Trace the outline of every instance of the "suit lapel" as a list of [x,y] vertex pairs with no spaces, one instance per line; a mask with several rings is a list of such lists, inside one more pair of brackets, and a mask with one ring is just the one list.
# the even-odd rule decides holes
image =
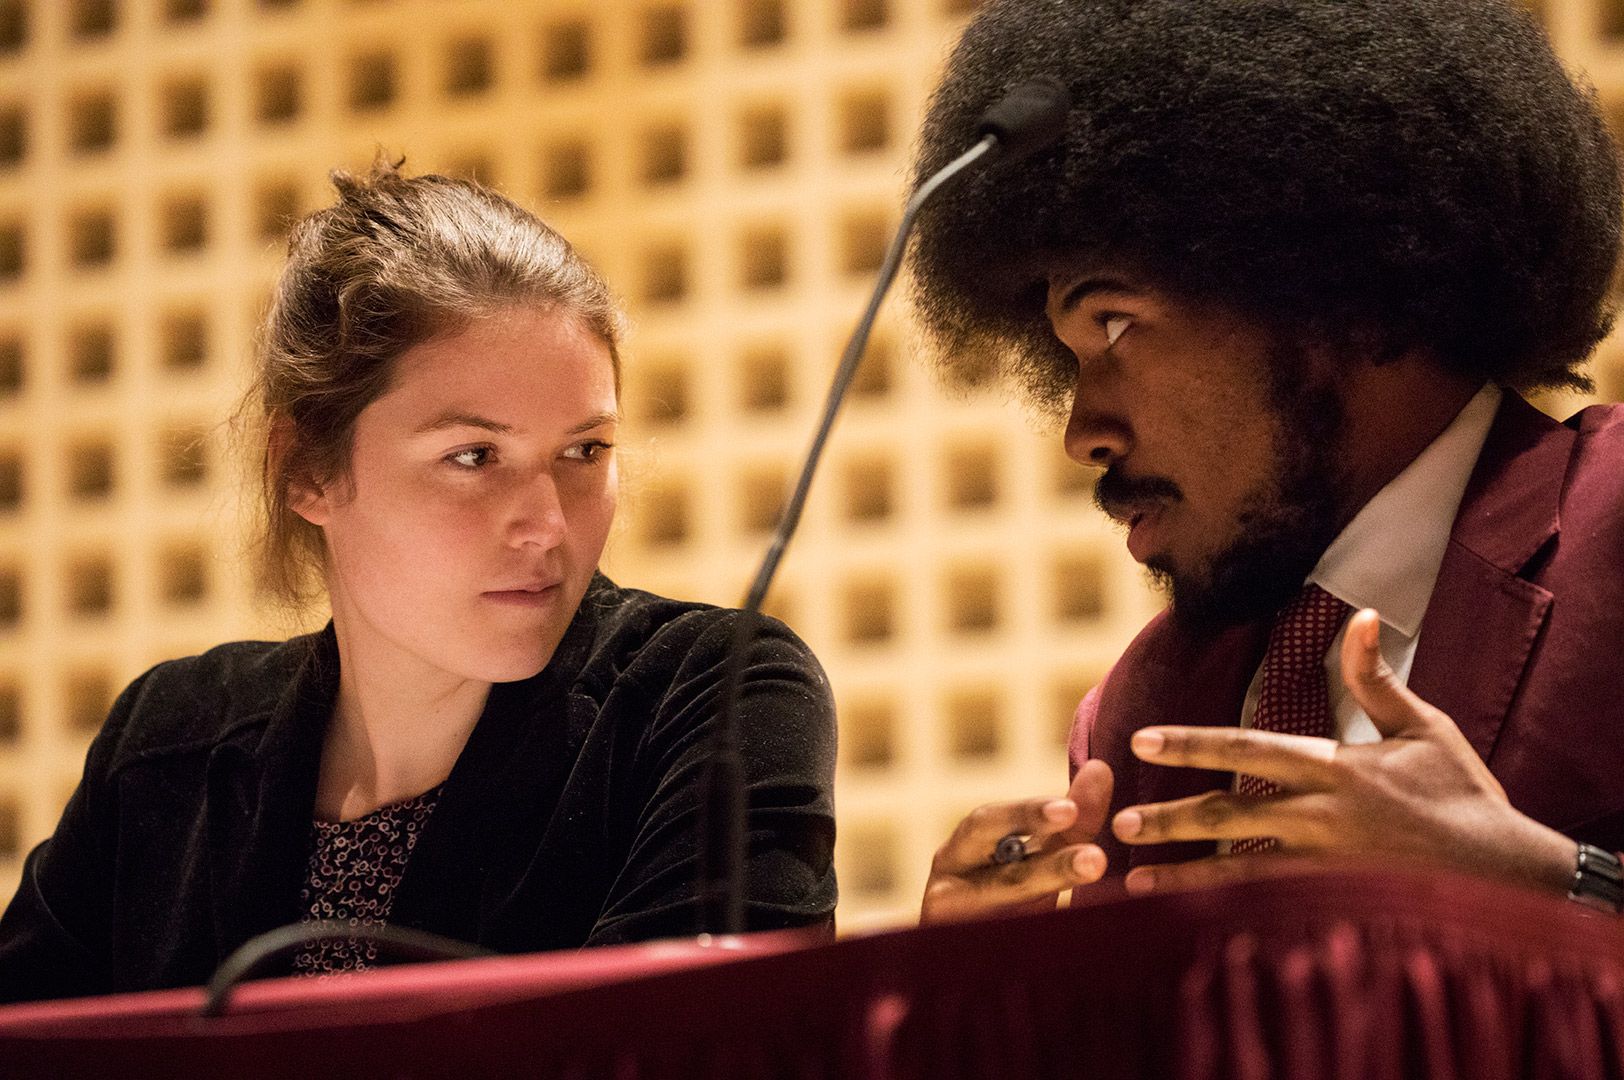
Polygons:
[[210,892],[217,961],[252,936],[299,919],[298,898],[304,878],[322,742],[338,683],[338,656],[331,626],[308,639],[310,648],[291,683],[280,694],[265,725],[245,727],[237,738],[222,741],[211,754],[207,770],[207,816]]
[[1450,715],[1482,758],[1489,759],[1553,600],[1549,592],[1518,575],[1553,542],[1559,531],[1561,485],[1551,480],[1565,474],[1575,439],[1575,433],[1544,416],[1513,393],[1507,393],[1463,499],[1423,623],[1408,686],[1421,697]]
[[[1131,718],[1131,729],[1120,736],[1125,756],[1116,768],[1129,772],[1128,783],[1121,783],[1113,811],[1129,804],[1171,801],[1230,786],[1232,773],[1149,765],[1132,758],[1125,748],[1131,731],[1154,723],[1232,728],[1238,723],[1248,687],[1268,641],[1269,619],[1225,630],[1214,638],[1190,636],[1169,619],[1166,647],[1145,658],[1143,670],[1121,684],[1137,697],[1120,715]],[[1123,846],[1128,865],[1184,861],[1213,854],[1214,844],[1206,842],[1133,847]]]

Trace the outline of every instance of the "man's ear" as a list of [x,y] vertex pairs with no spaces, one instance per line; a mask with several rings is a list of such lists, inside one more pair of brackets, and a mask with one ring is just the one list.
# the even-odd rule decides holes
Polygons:
[[[330,499],[324,487],[302,471],[298,474],[289,476],[286,489],[287,507],[313,525],[322,526],[329,520],[331,511]],[[270,476],[279,475],[296,447],[297,438],[292,421],[285,417],[279,417],[270,424],[267,452],[267,471]]]

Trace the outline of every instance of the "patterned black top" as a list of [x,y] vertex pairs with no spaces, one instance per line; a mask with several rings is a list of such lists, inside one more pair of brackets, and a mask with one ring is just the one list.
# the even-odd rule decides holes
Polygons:
[[[378,809],[354,820],[339,822],[312,821],[310,861],[301,895],[302,920],[346,920],[352,925],[386,924],[394,895],[412,851],[440,795],[443,785],[415,797]],[[306,943],[295,956],[294,971],[302,975],[323,975],[364,969],[377,960],[376,944],[351,938]]]

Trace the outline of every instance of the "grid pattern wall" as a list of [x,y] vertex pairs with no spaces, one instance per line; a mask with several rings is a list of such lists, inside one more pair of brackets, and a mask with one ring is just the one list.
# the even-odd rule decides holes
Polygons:
[[[233,638],[287,633],[255,604],[243,559],[235,467],[223,423],[242,388],[254,323],[276,272],[288,220],[328,201],[327,168],[366,166],[378,148],[407,155],[408,168],[474,175],[539,211],[574,240],[626,297],[637,327],[627,350],[624,507],[605,564],[623,583],[729,604],[741,596],[804,447],[828,377],[897,217],[911,136],[942,57],[973,0],[0,0],[0,896],[11,895],[24,851],[51,830],[114,693],[149,664]],[[1158,605],[1109,527],[1090,508],[1091,478],[1002,396],[946,386],[909,359],[908,330],[891,306],[769,606],[808,639],[828,668],[842,713],[838,852],[846,930],[911,918],[932,850],[963,811],[983,800],[1060,790],[1071,708]],[[1567,58],[1590,71],[1615,115],[1624,114],[1624,4],[1548,1],[1543,12]],[[1599,369],[1601,398],[1624,398],[1624,365],[1610,344]]]

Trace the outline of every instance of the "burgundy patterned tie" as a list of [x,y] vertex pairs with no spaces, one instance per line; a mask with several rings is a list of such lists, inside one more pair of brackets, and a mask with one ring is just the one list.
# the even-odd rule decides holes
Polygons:
[[[1261,692],[1252,725],[1256,730],[1335,738],[1336,734],[1330,706],[1324,662],[1326,652],[1352,607],[1311,582],[1277,615],[1263,659]],[[1264,796],[1279,793],[1277,784],[1251,775],[1239,774],[1235,791],[1244,796]],[[1233,841],[1232,854],[1245,854],[1271,850],[1277,843],[1271,836]]]

